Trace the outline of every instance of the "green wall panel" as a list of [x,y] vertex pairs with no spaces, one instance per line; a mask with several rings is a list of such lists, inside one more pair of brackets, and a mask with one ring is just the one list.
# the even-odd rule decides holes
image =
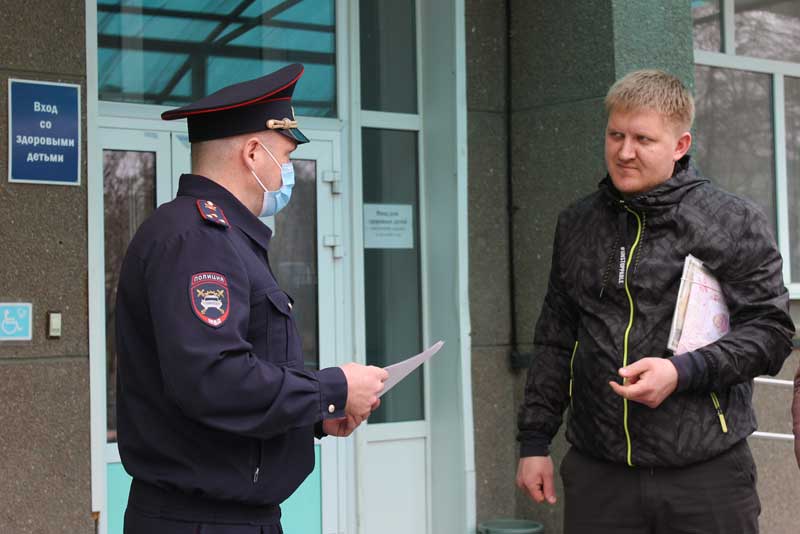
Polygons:
[[314,470],[292,496],[282,504],[282,525],[285,534],[313,534],[322,532],[322,516],[320,458],[320,447],[315,445],[315,466]]
[[130,486],[132,479],[124,469],[121,463],[108,464],[107,471],[107,476],[108,500],[107,504],[108,522],[108,534],[123,534],[124,517]]

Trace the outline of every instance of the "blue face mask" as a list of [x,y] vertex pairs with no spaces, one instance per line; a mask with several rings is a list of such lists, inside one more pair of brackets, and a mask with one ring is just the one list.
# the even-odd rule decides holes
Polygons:
[[282,185],[278,191],[269,191],[251,168],[251,172],[263,190],[264,191],[261,211],[258,217],[265,217],[274,215],[283,209],[290,201],[293,187],[295,183],[295,175],[293,165],[290,161],[281,165],[276,158],[266,146],[261,143],[259,143],[281,170]]

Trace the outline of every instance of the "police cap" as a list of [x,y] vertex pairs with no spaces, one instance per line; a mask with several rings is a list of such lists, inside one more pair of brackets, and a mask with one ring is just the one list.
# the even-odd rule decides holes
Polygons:
[[298,130],[291,102],[291,98],[297,82],[303,73],[304,67],[299,64],[292,64],[260,78],[235,84],[224,88],[191,104],[164,112],[161,116],[164,120],[187,118],[189,138],[190,142],[205,141],[265,130],[275,130],[301,144],[310,141]]

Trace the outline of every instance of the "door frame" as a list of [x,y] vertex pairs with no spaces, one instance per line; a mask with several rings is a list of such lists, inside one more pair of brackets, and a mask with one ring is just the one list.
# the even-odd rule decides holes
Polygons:
[[108,530],[107,479],[107,464],[115,460],[120,461],[116,444],[107,444],[107,403],[105,302],[104,202],[103,179],[103,150],[109,148],[124,150],[156,152],[156,205],[169,200],[173,194],[171,180],[158,180],[159,176],[169,177],[171,173],[171,157],[166,160],[160,156],[171,151],[169,133],[105,127],[105,128],[90,129],[94,144],[89,145],[88,158],[91,162],[96,162],[95,172],[89,174],[96,178],[88,180],[88,256],[90,369],[90,435],[92,495],[92,510],[97,514],[98,532],[104,533]]

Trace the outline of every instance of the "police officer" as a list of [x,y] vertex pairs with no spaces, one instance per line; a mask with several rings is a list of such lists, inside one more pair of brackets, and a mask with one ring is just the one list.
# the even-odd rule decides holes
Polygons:
[[126,534],[183,533],[280,533],[280,505],[314,469],[313,435],[347,436],[378,406],[377,396],[388,374],[382,369],[353,364],[313,371],[305,370],[290,297],[279,288],[270,268],[268,253],[271,232],[257,218],[275,214],[289,202],[294,182],[290,153],[308,139],[298,130],[290,99],[304,67],[293,64],[269,75],[223,89],[192,104],[163,113],[164,120],[187,118],[192,151],[192,174],[182,175],[176,199],[162,206],[142,224],[131,243],[122,266],[117,298],[118,410],[118,443],[123,466],[133,478],[125,520]]

